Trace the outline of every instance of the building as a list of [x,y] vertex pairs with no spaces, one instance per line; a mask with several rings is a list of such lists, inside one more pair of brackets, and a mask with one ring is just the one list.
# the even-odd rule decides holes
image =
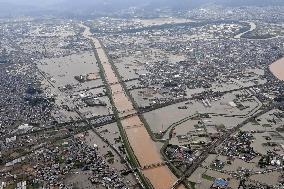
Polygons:
[[228,188],[229,182],[224,179],[220,178],[219,178],[215,179],[215,180],[212,186],[211,185],[211,189],[224,189]]

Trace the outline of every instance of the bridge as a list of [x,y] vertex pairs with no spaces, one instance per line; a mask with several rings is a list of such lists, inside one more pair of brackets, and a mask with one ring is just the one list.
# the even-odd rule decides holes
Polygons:
[[119,91],[112,91],[113,96],[114,94],[118,94],[125,93],[124,91],[117,90]]
[[171,189],[175,189],[187,178],[195,171],[208,156],[209,154],[213,152],[213,151],[217,146],[221,145],[221,143],[235,133],[242,127],[248,123],[252,121],[256,118],[266,113],[275,108],[278,108],[284,105],[280,103],[274,103],[274,104],[259,112],[247,119],[233,128],[224,133],[220,138],[220,139],[214,141],[210,146],[203,149],[199,157],[195,159],[192,163],[192,167],[191,165],[188,170],[184,172],[184,173],[173,185]]
[[151,169],[164,166],[168,165],[169,163],[178,162],[187,164],[191,164],[193,162],[178,160],[167,160],[169,161],[165,161],[151,164],[147,165],[145,165],[139,169],[144,170]]
[[130,125],[125,127],[125,129],[129,129],[142,127],[144,125],[141,124],[139,125]]

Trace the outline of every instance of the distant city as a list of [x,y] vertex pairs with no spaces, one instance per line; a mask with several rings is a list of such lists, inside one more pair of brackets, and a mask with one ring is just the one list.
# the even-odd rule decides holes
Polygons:
[[284,0],[239,0],[183,0],[179,1],[157,0],[136,1],[132,0],[56,1],[0,0],[0,185],[0,189],[284,189]]

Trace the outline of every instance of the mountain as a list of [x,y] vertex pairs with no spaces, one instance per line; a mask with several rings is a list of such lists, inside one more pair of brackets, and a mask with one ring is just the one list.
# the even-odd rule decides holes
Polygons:
[[284,0],[0,0],[0,16],[7,15],[7,16],[16,15],[43,15],[47,14],[62,15],[88,15],[96,13],[105,14],[132,7],[139,7],[148,10],[153,10],[159,8],[167,8],[179,10],[189,9],[193,8],[200,7],[209,3],[214,4],[225,6],[259,6],[284,5]]

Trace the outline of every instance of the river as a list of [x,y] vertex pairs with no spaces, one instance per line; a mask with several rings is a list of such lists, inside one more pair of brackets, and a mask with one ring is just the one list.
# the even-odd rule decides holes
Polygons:
[[[155,164],[163,162],[159,150],[156,146],[155,142],[151,138],[144,125],[137,114],[126,119],[122,119],[121,123],[125,131],[130,145],[141,167],[148,165]],[[119,116],[123,117],[130,109],[131,113],[135,113],[133,105],[129,98],[125,92],[116,75],[109,61],[106,53],[99,40],[92,35],[90,28],[86,26],[81,24],[80,26],[86,29],[82,35],[86,38],[91,40],[94,44],[105,73],[105,77],[108,84],[110,85],[111,93],[115,106],[120,113]],[[170,189],[174,183],[177,179],[167,166],[160,166],[162,167],[153,168],[141,171],[144,175],[150,182],[155,189]],[[179,189],[184,188],[183,186],[180,186]]]
[[270,70],[274,75],[276,77],[280,80],[284,81],[284,57],[280,59],[271,64],[269,68]]
[[250,32],[256,29],[256,24],[252,22],[245,22],[248,23],[250,25],[250,29],[244,32],[239,34],[234,37],[236,39],[240,39],[242,36],[243,35],[246,33]]

